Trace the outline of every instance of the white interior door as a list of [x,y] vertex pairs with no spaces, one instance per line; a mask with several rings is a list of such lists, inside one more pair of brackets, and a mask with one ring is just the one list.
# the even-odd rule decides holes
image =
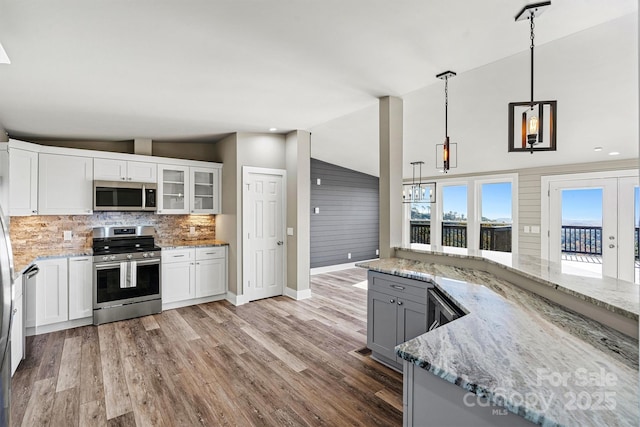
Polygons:
[[616,177],[555,181],[549,183],[549,260],[561,263],[564,273],[599,277],[606,276],[634,282],[635,262],[635,224],[634,193],[637,186],[637,177],[619,178]]
[[244,293],[249,301],[275,296],[283,294],[284,287],[285,255],[285,240],[284,236],[285,220],[285,196],[284,191],[285,171],[268,169],[243,167],[243,279]]
[[640,284],[640,263],[637,261],[636,256],[639,237],[638,233],[640,210],[640,193],[638,177],[625,177],[618,180],[618,261],[618,278],[627,281],[638,283]]

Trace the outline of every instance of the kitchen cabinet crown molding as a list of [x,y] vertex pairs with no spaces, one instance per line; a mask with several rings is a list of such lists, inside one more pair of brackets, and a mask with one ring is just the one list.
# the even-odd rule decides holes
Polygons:
[[89,157],[105,159],[110,159],[141,162],[146,162],[160,164],[166,164],[188,166],[197,166],[211,168],[222,168],[223,164],[215,162],[171,158],[136,154],[109,152],[103,151],[51,146],[46,146],[14,139],[9,139],[8,146],[41,153],[60,154],[72,156]]

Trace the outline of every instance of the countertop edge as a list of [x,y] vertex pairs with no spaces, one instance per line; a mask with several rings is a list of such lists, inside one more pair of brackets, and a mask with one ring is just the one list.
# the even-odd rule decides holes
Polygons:
[[[561,284],[553,282],[517,268],[503,264],[494,260],[476,255],[470,255],[419,250],[406,248],[397,247],[393,250],[409,251],[421,254],[472,260],[483,262],[487,264],[518,275],[536,282],[544,286],[554,289],[615,313],[633,320],[640,320],[640,312],[637,313],[601,300],[597,298],[566,287]],[[369,268],[362,265],[355,265],[364,268]]]

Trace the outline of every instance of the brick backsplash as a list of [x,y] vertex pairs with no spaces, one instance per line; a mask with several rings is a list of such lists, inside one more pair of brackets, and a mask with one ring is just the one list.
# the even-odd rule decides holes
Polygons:
[[[39,256],[88,253],[92,247],[92,228],[102,226],[128,226],[149,225],[154,227],[156,231],[156,243],[161,246],[170,245],[177,241],[187,242],[193,240],[215,240],[215,215],[160,215],[144,212],[103,212],[92,215],[34,216],[10,217],[10,234],[15,260],[32,259]],[[73,234],[71,241],[64,241],[63,234],[64,230],[71,230]],[[191,226],[195,227],[195,232],[192,236],[189,232]]]

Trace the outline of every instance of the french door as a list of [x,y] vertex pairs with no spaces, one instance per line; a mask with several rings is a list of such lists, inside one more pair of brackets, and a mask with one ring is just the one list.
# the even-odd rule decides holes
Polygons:
[[636,207],[638,182],[637,175],[626,177],[599,177],[580,179],[557,180],[549,182],[549,218],[548,251],[550,260],[561,264],[563,272],[577,275],[599,277],[607,276],[638,283],[636,261],[638,215]]

